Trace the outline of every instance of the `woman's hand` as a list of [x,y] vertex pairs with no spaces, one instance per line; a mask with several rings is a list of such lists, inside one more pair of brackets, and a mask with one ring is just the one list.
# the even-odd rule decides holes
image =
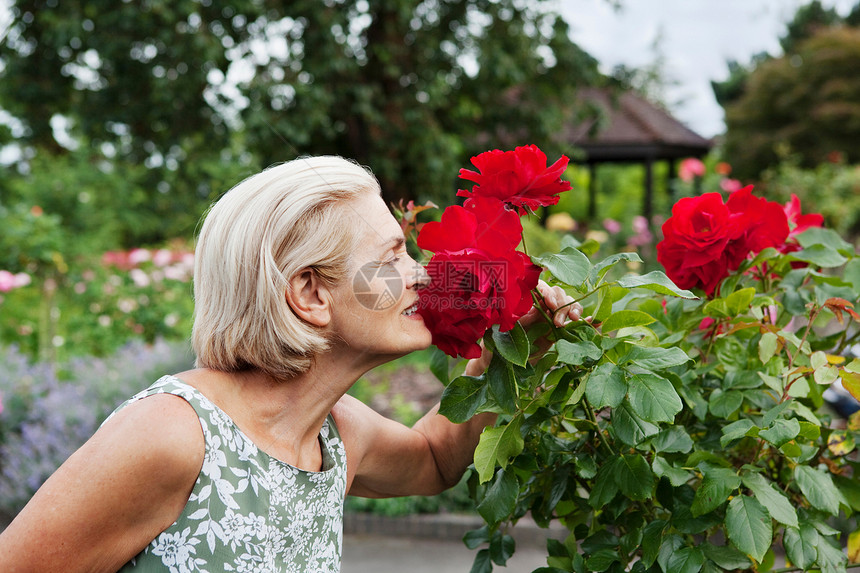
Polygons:
[[[583,307],[561,288],[557,286],[551,287],[543,280],[539,280],[536,288],[540,294],[545,312],[552,317],[553,323],[556,327],[562,327],[570,321],[579,321],[582,317]],[[527,327],[536,323],[543,317],[539,309],[534,307],[519,320],[520,324]],[[590,317],[585,320],[590,321]]]

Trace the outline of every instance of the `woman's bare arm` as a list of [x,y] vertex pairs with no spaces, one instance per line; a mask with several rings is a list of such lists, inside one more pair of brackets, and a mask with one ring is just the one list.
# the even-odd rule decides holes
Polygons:
[[[349,494],[365,497],[387,497],[407,495],[430,495],[438,493],[456,484],[473,460],[474,451],[484,427],[495,423],[496,415],[487,413],[477,415],[466,422],[457,425],[438,413],[438,404],[411,428],[385,418],[353,398],[345,396],[333,412],[346,442],[351,483]],[[582,307],[558,287],[550,287],[542,282],[537,286],[546,308],[557,326],[562,326],[566,321],[581,319]],[[492,355],[485,350],[480,358],[469,361],[464,374],[477,376],[485,371]],[[541,313],[535,309],[520,320],[526,327],[541,319]]]
[[116,571],[176,520],[186,503],[204,461],[204,441],[199,420],[191,406],[180,397],[159,394],[129,405],[101,428],[51,476],[0,537],[0,570],[8,573],[56,571]]

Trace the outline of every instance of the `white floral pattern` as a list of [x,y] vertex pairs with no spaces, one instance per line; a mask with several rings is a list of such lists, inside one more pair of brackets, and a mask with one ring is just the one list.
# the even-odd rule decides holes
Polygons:
[[116,412],[135,401],[160,393],[168,393],[182,397],[193,406],[199,417],[206,444],[203,466],[185,508],[178,519],[120,571],[185,573],[208,572],[337,573],[340,569],[342,538],[343,503],[346,485],[346,459],[344,447],[331,415],[325,422],[320,434],[323,457],[322,472],[309,472],[300,470],[271,457],[257,448],[239,429],[226,414],[194,388],[171,376],[164,376],[151,386],[120,406]]

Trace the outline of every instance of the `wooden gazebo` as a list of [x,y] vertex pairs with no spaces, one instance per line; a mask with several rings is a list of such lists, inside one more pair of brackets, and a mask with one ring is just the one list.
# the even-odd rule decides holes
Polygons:
[[[653,166],[656,161],[669,161],[668,177],[670,181],[675,178],[675,164],[678,159],[690,157],[704,157],[712,147],[712,142],[695,133],[665,111],[634,92],[613,90],[602,88],[584,88],[578,93],[582,104],[600,110],[596,117],[577,124],[569,125],[565,132],[564,141],[582,152],[572,154],[572,160],[589,165],[590,175],[588,213],[591,219],[596,218],[596,172],[598,164],[611,162],[620,163],[640,163],[645,165],[645,176],[642,213],[650,222],[652,217],[653,181]],[[666,187],[671,189],[671,183]]]

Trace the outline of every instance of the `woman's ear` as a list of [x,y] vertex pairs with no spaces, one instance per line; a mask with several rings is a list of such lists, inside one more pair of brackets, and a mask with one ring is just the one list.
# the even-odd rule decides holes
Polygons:
[[311,268],[306,268],[295,275],[288,281],[288,288],[285,294],[286,300],[295,314],[303,320],[315,326],[324,327],[330,323],[332,317],[330,292],[317,275]]

